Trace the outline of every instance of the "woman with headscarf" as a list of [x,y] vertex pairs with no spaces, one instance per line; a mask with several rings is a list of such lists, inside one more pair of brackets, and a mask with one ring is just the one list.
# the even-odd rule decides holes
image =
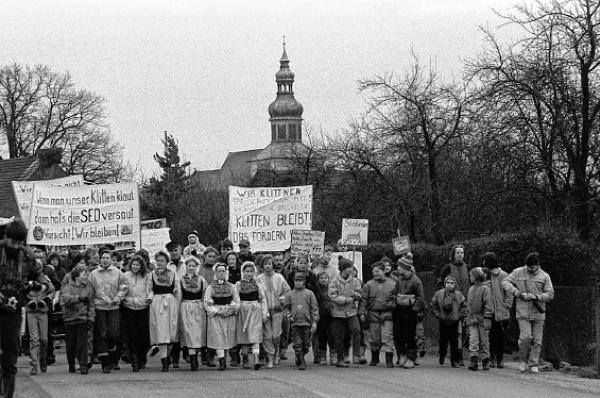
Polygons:
[[240,300],[238,292],[234,285],[227,281],[227,265],[222,263],[217,263],[214,267],[215,281],[208,286],[204,298],[204,303],[208,318],[207,337],[207,346],[215,350],[219,361],[219,370],[225,370],[226,366],[225,352],[236,345],[236,317],[240,304]]
[[148,297],[150,303],[150,337],[151,343],[158,346],[162,365],[162,372],[169,372],[169,364],[168,360],[170,345],[177,340],[179,305],[181,298],[181,293],[180,284],[175,272],[167,267],[170,262],[170,257],[167,252],[161,250],[155,254],[156,268],[151,274],[151,291]]
[[181,302],[179,319],[180,325],[180,346],[188,348],[191,371],[197,371],[199,366],[198,357],[201,348],[206,346],[206,341],[207,319],[203,299],[208,283],[203,277],[198,275],[198,269],[200,265],[200,261],[194,256],[190,256],[185,261],[186,272],[181,279],[182,302]]
[[237,317],[237,343],[242,346],[243,368],[250,369],[249,352],[250,348],[253,355],[254,369],[259,370],[261,366],[258,359],[263,331],[262,329],[263,321],[267,319],[269,315],[268,308],[265,295],[262,288],[256,281],[256,268],[253,262],[245,262],[242,266],[242,279],[235,284],[240,298],[240,308]]

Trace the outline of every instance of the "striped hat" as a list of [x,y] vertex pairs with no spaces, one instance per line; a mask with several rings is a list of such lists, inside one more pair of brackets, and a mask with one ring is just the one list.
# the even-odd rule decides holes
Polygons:
[[405,270],[410,271],[412,270],[413,264],[413,254],[409,252],[410,253],[407,253],[402,257],[398,259],[397,264],[400,267]]

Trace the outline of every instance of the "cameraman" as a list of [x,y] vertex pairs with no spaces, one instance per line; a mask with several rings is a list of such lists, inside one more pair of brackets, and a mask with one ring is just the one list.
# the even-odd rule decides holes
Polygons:
[[4,398],[13,398],[15,387],[16,366],[19,350],[19,333],[21,325],[21,309],[24,304],[25,296],[29,287],[29,281],[34,281],[48,288],[48,284],[43,276],[42,269],[36,262],[33,252],[25,246],[27,234],[27,229],[24,223],[18,219],[7,225],[4,239],[0,241],[0,365],[2,369],[2,393]]

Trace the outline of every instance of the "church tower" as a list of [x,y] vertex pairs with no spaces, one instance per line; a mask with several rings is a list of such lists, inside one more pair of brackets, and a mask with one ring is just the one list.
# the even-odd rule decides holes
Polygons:
[[289,67],[289,59],[286,52],[286,45],[284,37],[283,46],[283,53],[280,62],[280,70],[276,73],[277,93],[276,99],[269,105],[268,111],[270,116],[271,130],[271,143],[282,142],[294,143],[302,141],[302,121],[303,107],[294,97],[293,87],[294,79],[294,74]]

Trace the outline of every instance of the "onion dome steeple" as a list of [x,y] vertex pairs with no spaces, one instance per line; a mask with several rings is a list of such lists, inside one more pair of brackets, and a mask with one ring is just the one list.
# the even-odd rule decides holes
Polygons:
[[270,104],[268,110],[270,117],[272,136],[272,142],[290,141],[293,142],[302,140],[302,136],[301,131],[303,107],[294,97],[293,92],[294,74],[289,67],[289,59],[286,50],[285,36],[284,36],[282,56],[280,60],[280,70],[276,73],[277,93],[275,101]]

